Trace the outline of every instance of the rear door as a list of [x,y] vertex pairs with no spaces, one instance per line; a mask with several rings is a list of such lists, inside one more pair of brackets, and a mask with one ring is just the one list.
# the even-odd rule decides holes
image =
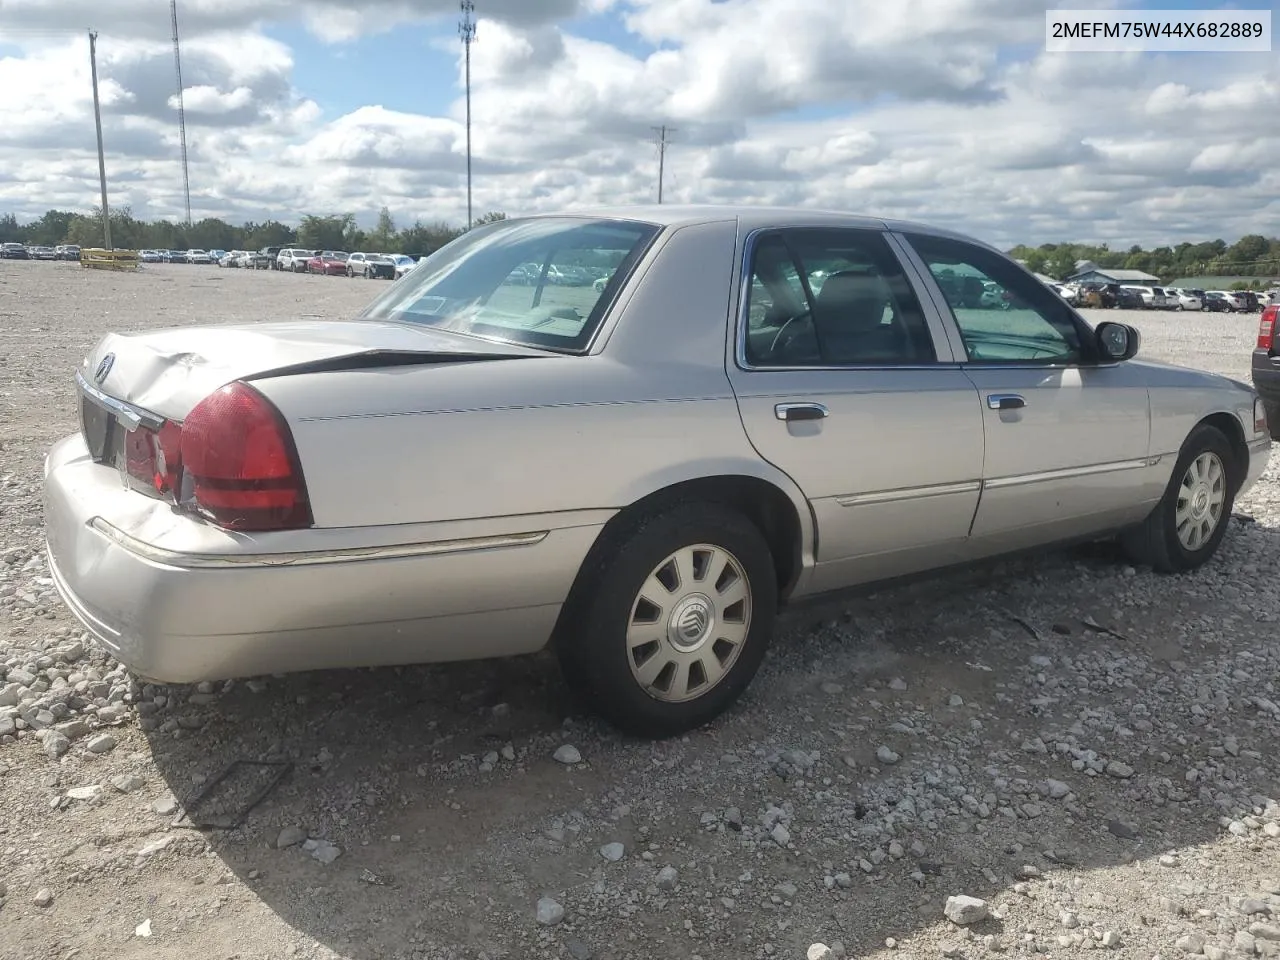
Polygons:
[[916,571],[960,558],[977,504],[983,457],[982,416],[976,389],[954,360],[939,315],[923,307],[918,288],[882,232],[873,229],[791,228],[759,231],[747,239],[734,357],[727,368],[747,433],[759,453],[794,479],[811,504],[817,528],[815,591]]
[[[996,252],[963,240],[926,235],[907,235],[902,238],[934,283],[931,293],[946,312],[960,341],[955,350],[964,358],[964,371],[980,392],[985,429],[983,489],[972,532],[975,541],[988,540],[990,550],[1016,549],[1142,519],[1160,488],[1158,472],[1149,468],[1150,408],[1147,386],[1140,366],[1100,361],[1089,327],[1030,275]],[[1008,294],[998,309],[972,309],[947,294],[956,275],[974,276],[997,285]]]

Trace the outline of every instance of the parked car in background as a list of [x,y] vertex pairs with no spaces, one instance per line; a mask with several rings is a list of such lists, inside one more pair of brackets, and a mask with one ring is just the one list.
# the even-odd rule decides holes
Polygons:
[[153,249],[143,249],[138,251],[139,262],[146,263],[159,263],[163,262],[163,256],[161,252]]
[[306,272],[325,275],[342,275],[346,273],[348,253],[340,251],[321,251],[306,262]]
[[417,261],[413,258],[407,255],[401,254],[393,254],[389,256],[395,265],[395,279],[399,279],[405,275],[417,265]]
[[274,270],[280,269],[278,261],[278,256],[283,248],[279,246],[265,246],[257,252],[260,257],[266,257],[269,262],[268,268]]
[[215,261],[220,268],[237,268],[241,267],[241,263],[242,251],[229,251]]
[[348,277],[360,276],[364,278],[381,278],[391,280],[395,279],[396,271],[396,264],[385,254],[358,252],[350,255],[347,260],[346,273]]
[[214,261],[207,251],[200,249],[191,249],[186,251],[185,258],[186,263],[196,265],[211,265]]
[[275,260],[274,256],[265,253],[261,251],[245,251],[240,258],[240,265],[246,269],[274,269]]
[[0,259],[26,260],[30,259],[28,250],[24,243],[16,242],[6,242],[0,245]]
[[319,255],[321,251],[297,248],[285,248],[280,251],[277,260],[280,269],[295,272],[305,272],[307,268],[307,263],[314,257]]
[[1188,290],[1179,289],[1171,292],[1172,297],[1174,301],[1176,310],[1189,311],[1198,311],[1202,309],[1203,305],[1201,298],[1197,296]]
[[1118,284],[1090,281],[1079,284],[1076,300],[1077,305],[1084,307],[1103,308],[1113,308],[1117,305],[1120,288]]
[[1260,319],[1258,335],[1252,358],[1252,381],[1262,400],[1270,436],[1280,442],[1280,329],[1280,304],[1272,303],[1264,308]]
[[57,258],[56,253],[53,247],[44,245],[36,245],[28,248],[30,259],[45,261],[55,261]]
[[[1129,557],[1165,573],[1192,570],[1211,560],[1228,531],[1234,501],[1264,473],[1270,451],[1254,390],[1224,377],[1135,359],[1141,336],[1129,324],[1089,323],[998,249],[928,225],[826,213],[664,205],[499,221],[471,229],[379,294],[356,319],[203,326],[104,337],[77,372],[82,428],[49,451],[43,477],[49,578],[88,632],[138,676],[179,683],[295,671],[528,654],[549,646],[575,691],[623,730],[645,736],[677,735],[717,717],[744,692],[764,660],[779,605],[845,588],[1071,540],[1117,538]],[[514,267],[570,255],[617,268],[606,289],[509,284]],[[1010,292],[1009,311],[960,307],[936,280],[957,268]]]
[[1209,292],[1221,298],[1226,302],[1228,309],[1232,312],[1240,312],[1244,310],[1246,302],[1244,298],[1239,291],[1218,290]]
[[1239,291],[1240,297],[1244,305],[1243,312],[1258,312],[1261,308],[1260,302],[1256,292],[1248,290]]
[[1123,309],[1127,309],[1138,310],[1146,308],[1146,304],[1139,291],[1130,286],[1121,286],[1117,294],[1117,298],[1116,307]]
[[1204,309],[1209,312],[1230,312],[1232,308],[1229,302],[1221,291],[1205,291],[1202,300]]

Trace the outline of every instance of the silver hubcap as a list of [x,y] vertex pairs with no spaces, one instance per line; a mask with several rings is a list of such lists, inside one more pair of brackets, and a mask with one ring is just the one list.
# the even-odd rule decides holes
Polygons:
[[705,695],[726,676],[743,650],[751,622],[751,588],[744,569],[733,553],[714,545],[696,544],[673,552],[648,575],[633,604],[626,637],[628,660],[634,678],[650,696],[665,702],[683,702]]
[[1178,538],[1183,547],[1191,551],[1199,550],[1211,537],[1221,521],[1226,491],[1226,474],[1221,460],[1215,453],[1205,452],[1192,461],[1182,479],[1178,493],[1175,520]]

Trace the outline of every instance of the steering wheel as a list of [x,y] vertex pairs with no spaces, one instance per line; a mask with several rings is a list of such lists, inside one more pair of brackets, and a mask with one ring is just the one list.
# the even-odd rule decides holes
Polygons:
[[[793,324],[807,317],[811,319],[812,309],[806,309],[801,312],[787,319],[779,329],[770,345],[769,352],[770,356],[776,355],[780,344],[783,339],[784,335]],[[786,342],[788,347],[794,340],[796,335],[794,332],[791,338]]]

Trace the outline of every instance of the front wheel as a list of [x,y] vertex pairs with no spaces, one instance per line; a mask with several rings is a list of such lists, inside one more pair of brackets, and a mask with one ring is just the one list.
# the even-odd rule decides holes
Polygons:
[[592,550],[571,595],[556,640],[557,655],[570,686],[594,710],[627,734],[656,738],[675,736],[706,724],[727,709],[746,689],[761,665],[770,639],[777,605],[777,578],[769,545],[756,526],[739,512],[717,503],[684,503],[660,513],[635,518]]
[[1164,495],[1147,519],[1138,527],[1125,533],[1121,539],[1122,546],[1131,559],[1165,573],[1185,572],[1198,568],[1215,554],[1225,534],[1240,481],[1236,456],[1227,437],[1214,426],[1203,424],[1194,429],[1183,446]]

